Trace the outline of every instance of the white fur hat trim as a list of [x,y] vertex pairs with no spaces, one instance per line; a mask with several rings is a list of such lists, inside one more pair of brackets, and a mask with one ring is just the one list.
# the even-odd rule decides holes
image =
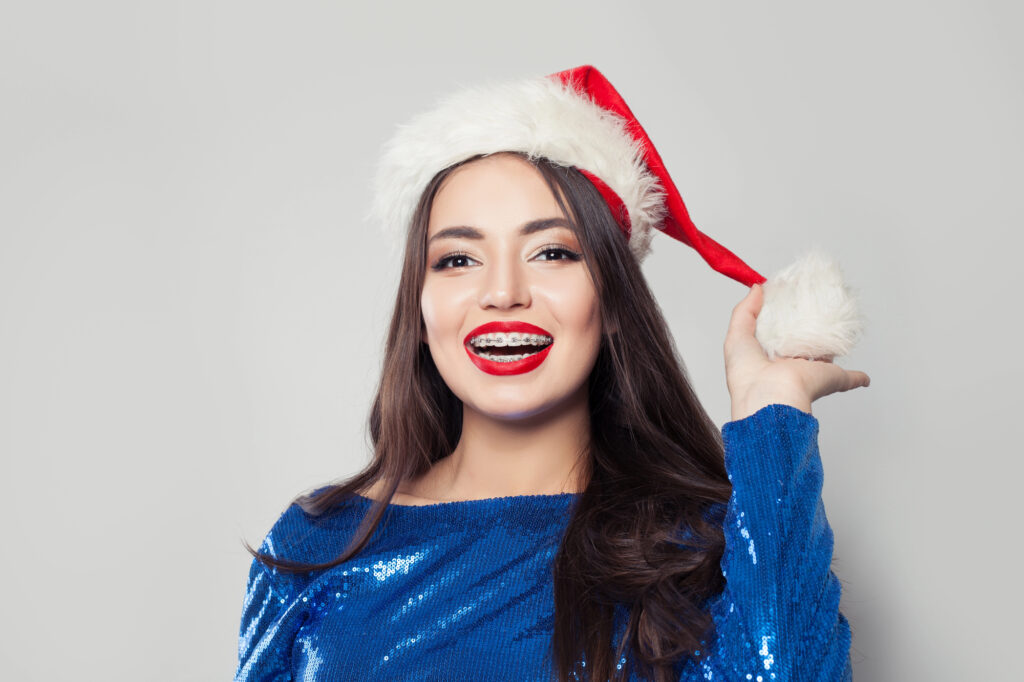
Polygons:
[[573,166],[596,175],[618,195],[628,211],[631,225],[629,247],[639,262],[649,253],[653,231],[665,218],[664,194],[657,178],[646,168],[641,145],[630,136],[622,118],[594,103],[588,96],[549,76],[471,87],[443,98],[435,108],[420,114],[399,129],[384,146],[375,177],[374,193],[368,218],[396,237],[395,241],[401,243],[423,192],[437,172],[475,155],[511,151],[548,159],[562,166]]

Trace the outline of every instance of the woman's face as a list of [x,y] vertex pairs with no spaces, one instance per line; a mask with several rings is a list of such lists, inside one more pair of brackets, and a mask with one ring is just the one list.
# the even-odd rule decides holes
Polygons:
[[524,419],[556,408],[571,398],[585,399],[587,378],[596,360],[601,340],[601,320],[596,292],[578,242],[542,175],[534,166],[516,155],[498,154],[472,161],[454,170],[441,185],[432,204],[427,231],[427,265],[421,301],[423,336],[443,380],[466,407],[498,419]]

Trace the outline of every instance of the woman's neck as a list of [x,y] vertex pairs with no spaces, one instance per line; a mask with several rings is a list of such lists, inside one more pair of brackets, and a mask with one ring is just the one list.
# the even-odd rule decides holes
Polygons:
[[451,455],[439,461],[419,479],[402,488],[408,496],[422,500],[449,501],[523,495],[581,492],[585,488],[588,471],[590,424],[587,390],[585,384],[579,392],[556,407],[527,419],[515,420],[496,419],[464,405],[462,433],[459,442]]

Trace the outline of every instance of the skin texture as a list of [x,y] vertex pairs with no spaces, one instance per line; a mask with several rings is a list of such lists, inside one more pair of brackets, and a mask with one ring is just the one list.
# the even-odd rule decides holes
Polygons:
[[[461,166],[444,181],[433,202],[428,228],[427,271],[422,292],[423,338],[444,381],[463,404],[463,435],[451,456],[440,461],[427,474],[401,491],[407,501],[438,501],[581,491],[583,455],[590,429],[586,384],[601,345],[601,318],[596,292],[585,262],[553,248],[581,254],[580,245],[569,228],[558,226],[525,235],[519,229],[531,220],[565,217],[539,171],[516,155],[497,154]],[[463,349],[464,336],[479,325],[495,320],[528,322],[547,330],[555,339],[546,360],[535,370],[520,375],[496,376],[479,370]],[[468,225],[480,231],[482,238],[448,237],[431,240],[442,229]],[[453,252],[461,253],[436,270],[431,267]]]

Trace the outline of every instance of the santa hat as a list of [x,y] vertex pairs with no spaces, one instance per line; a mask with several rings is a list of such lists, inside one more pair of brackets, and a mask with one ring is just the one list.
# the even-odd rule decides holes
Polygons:
[[757,322],[756,337],[769,356],[828,358],[847,354],[862,334],[862,323],[855,300],[835,261],[815,249],[768,280],[695,226],[678,191],[649,137],[612,84],[593,66],[585,65],[546,76],[464,89],[442,100],[438,105],[402,126],[385,146],[377,171],[370,217],[387,229],[404,235],[423,192],[435,174],[470,157],[501,152],[518,152],[576,168],[595,185],[610,208],[638,262],[648,255],[654,230],[658,230],[694,248],[713,269],[747,286],[763,284],[764,300]]

